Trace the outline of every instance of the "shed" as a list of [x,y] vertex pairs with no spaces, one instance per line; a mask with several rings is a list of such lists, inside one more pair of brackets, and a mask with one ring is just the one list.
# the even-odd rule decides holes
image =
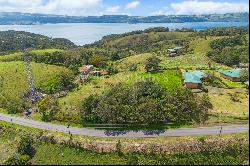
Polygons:
[[83,66],[80,70],[81,73],[86,75],[90,73],[93,69],[93,65],[85,65],[87,66]]
[[245,84],[248,89],[249,87],[249,81],[247,81],[243,83]]
[[186,87],[192,89],[200,89],[202,86],[203,79],[207,76],[204,72],[198,71],[195,71],[191,72],[186,72],[184,75],[184,82]]
[[169,55],[169,56],[173,56],[171,57],[176,56],[181,54],[183,50],[182,47],[176,47],[168,49]]
[[239,82],[241,81],[241,77],[240,79],[241,75],[242,69],[233,69],[231,70],[219,70],[220,75],[224,78],[235,82]]

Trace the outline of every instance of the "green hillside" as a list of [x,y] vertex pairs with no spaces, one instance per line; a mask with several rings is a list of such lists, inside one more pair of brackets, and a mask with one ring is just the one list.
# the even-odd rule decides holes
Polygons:
[[[5,98],[8,102],[17,101],[21,99],[24,94],[28,91],[28,81],[27,74],[25,70],[25,67],[23,62],[1,62],[0,65],[0,92],[1,96]],[[71,79],[73,75],[73,73],[68,69],[61,67],[50,65],[34,63],[32,63],[33,75],[37,88],[38,88],[47,93],[51,93],[51,88],[53,88],[56,90],[54,92],[61,90],[63,90],[63,87],[61,86],[63,79],[62,81],[63,76],[66,79]]]

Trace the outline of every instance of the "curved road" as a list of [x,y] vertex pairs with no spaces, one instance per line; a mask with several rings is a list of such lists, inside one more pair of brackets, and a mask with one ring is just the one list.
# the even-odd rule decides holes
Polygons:
[[245,132],[249,131],[249,124],[240,125],[236,125],[222,126],[222,131],[220,126],[207,127],[193,128],[181,128],[177,129],[157,130],[147,131],[143,130],[135,131],[111,131],[99,130],[83,128],[71,127],[67,128],[67,126],[60,125],[42,122],[32,120],[20,117],[16,117],[0,113],[0,120],[8,122],[12,122],[12,123],[21,125],[40,129],[55,131],[59,132],[75,134],[86,136],[105,137],[129,138],[146,138],[164,136],[203,136],[207,135],[220,134],[220,130],[223,134],[229,134],[234,133]]

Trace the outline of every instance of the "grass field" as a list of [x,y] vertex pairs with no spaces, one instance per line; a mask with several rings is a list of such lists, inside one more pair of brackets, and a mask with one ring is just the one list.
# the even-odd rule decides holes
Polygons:
[[162,72],[153,74],[147,73],[142,73],[139,75],[143,78],[152,78],[153,81],[159,84],[164,86],[170,91],[171,91],[177,88],[182,86],[182,74],[174,70],[167,70]]
[[216,63],[207,57],[206,54],[211,49],[209,45],[210,42],[218,38],[219,37],[208,37],[207,40],[203,38],[198,38],[190,42],[189,47],[189,49],[193,49],[194,51],[194,53],[193,54],[189,53],[184,55],[182,55],[175,57],[171,57],[167,56],[161,57],[162,63],[161,61],[161,66],[165,68],[173,68],[178,67],[182,69],[192,69],[207,68],[208,70],[208,63],[211,63],[211,67],[218,69],[226,69],[230,67]]
[[[28,86],[28,81],[27,74],[25,70],[25,67],[23,62],[0,62],[0,90],[1,94],[2,94],[10,100],[12,99],[16,99],[22,97],[27,91],[29,87]],[[61,75],[68,74],[73,74],[70,70],[65,68],[51,65],[42,64],[36,63],[32,63],[33,75],[35,82],[37,87],[42,89],[43,90],[48,83]]]
[[[5,55],[0,55],[0,62],[4,62],[17,61],[22,60],[22,56],[23,54],[22,52],[18,52],[16,53]],[[33,50],[29,52],[37,54],[40,55],[42,55],[46,53],[51,53],[59,51],[63,51],[62,50],[56,49],[45,49],[41,50]]]
[[143,71],[144,71],[144,68],[142,68],[146,65],[144,65],[146,62],[148,58],[152,56],[152,54],[148,53],[144,53],[146,54],[141,54],[128,57],[120,60],[114,63],[114,66],[117,70],[122,71],[130,70],[128,69],[134,65],[136,65],[138,70]]

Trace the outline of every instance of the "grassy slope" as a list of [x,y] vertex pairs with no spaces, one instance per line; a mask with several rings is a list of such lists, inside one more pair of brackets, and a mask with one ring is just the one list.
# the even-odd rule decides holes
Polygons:
[[163,40],[161,39],[168,40],[182,39],[184,38],[191,34],[192,33],[180,32],[160,32],[154,33],[156,32],[153,32],[149,33],[139,34],[131,35],[127,36],[116,39],[114,39],[105,43],[105,46],[114,46],[125,47],[133,45],[139,45],[144,42],[142,41],[146,39],[149,41],[154,44],[157,42],[162,42]]
[[[0,77],[1,81],[0,90],[1,93],[8,97],[8,99],[18,98],[25,94],[26,93],[28,89],[28,80],[27,75],[25,71],[25,67],[23,62],[3,62],[1,63],[0,64]],[[35,82],[38,87],[42,86],[50,80],[54,78],[55,75],[61,75],[59,74],[63,72],[70,73],[72,72],[68,69],[61,67],[50,65],[34,63],[32,63],[33,74],[35,81]]]
[[124,82],[129,81],[134,78],[137,73],[135,73],[127,71],[127,72],[118,73],[118,74],[108,77],[102,77],[96,78],[89,83],[83,85],[77,90],[73,92],[70,92],[67,96],[60,99],[59,100],[62,110],[66,115],[67,116],[77,116],[79,119],[79,110],[81,106],[82,101],[86,98],[92,94],[100,94],[104,92],[110,88],[111,86],[121,82]]
[[146,77],[152,78],[153,81],[157,83],[166,87],[170,91],[174,89],[182,86],[182,74],[177,72],[178,71],[170,70],[166,70],[166,71],[159,73],[152,74],[148,73],[142,73],[139,75],[143,78],[148,78]]
[[[12,61],[21,60],[23,54],[22,52],[19,52],[15,53],[7,55],[0,55],[0,62],[8,62]],[[33,50],[29,52],[37,54],[42,55],[46,53],[52,53],[57,51],[61,51],[63,50],[55,49],[45,49],[41,50]]]
[[149,53],[144,53],[146,54],[140,54],[128,57],[115,62],[114,65],[115,68],[120,71],[124,71],[129,70],[129,68],[133,65],[137,65],[137,67],[139,70],[143,70],[143,67],[146,62],[147,59],[153,55]]
[[199,153],[190,153],[192,152],[179,153],[168,155],[145,155],[141,154],[119,155],[116,153],[100,154],[92,152],[65,146],[52,144],[44,144],[39,147],[37,152],[31,162],[35,165],[52,165],[74,165],[72,164],[81,165],[115,165],[113,164],[122,165],[134,165],[134,164],[138,165],[171,164],[171,165],[175,164],[192,164],[190,165],[197,164],[224,164],[228,165],[243,164],[248,164],[248,159],[247,154],[249,151],[247,146],[240,150],[236,149],[232,149],[213,151],[215,150],[206,151]]
[[162,62],[161,66],[170,68],[179,66],[179,67],[183,69],[192,67],[190,68],[208,67],[208,62],[211,62],[212,66],[218,68],[228,68],[228,67],[216,63],[210,60],[206,55],[206,54],[211,48],[209,47],[209,43],[214,40],[218,38],[216,37],[208,37],[207,40],[206,40],[202,38],[198,38],[190,42],[189,48],[194,50],[194,54],[189,54],[183,55],[176,57],[170,57],[166,56],[162,57],[161,56]]

